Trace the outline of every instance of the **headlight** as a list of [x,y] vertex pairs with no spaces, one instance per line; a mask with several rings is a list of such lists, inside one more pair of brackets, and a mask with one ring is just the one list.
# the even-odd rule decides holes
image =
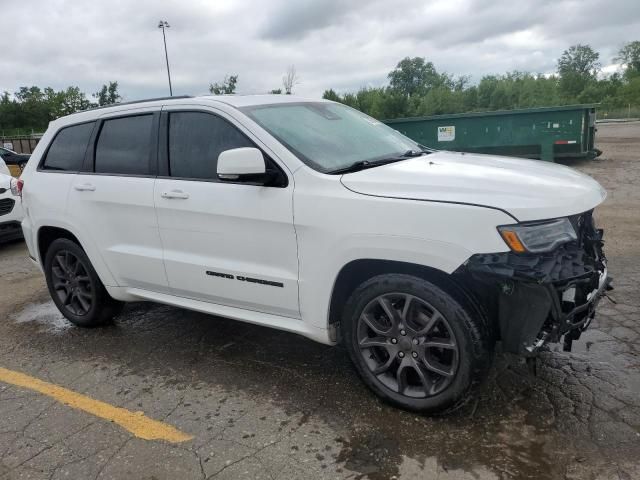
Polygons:
[[548,252],[560,245],[577,239],[576,233],[571,223],[567,217],[550,221],[501,226],[498,229],[502,237],[507,244],[514,252],[521,253],[529,252],[533,253]]

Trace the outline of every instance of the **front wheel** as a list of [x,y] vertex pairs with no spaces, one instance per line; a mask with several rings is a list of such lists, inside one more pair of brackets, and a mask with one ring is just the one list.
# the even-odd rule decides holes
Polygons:
[[47,284],[51,297],[62,314],[75,325],[83,327],[96,327],[110,322],[122,309],[123,304],[113,299],[108,293],[99,278],[86,254],[79,245],[69,239],[63,238],[54,241],[48,249],[45,257],[44,268]]
[[403,274],[386,274],[369,279],[355,290],[346,304],[341,324],[343,339],[351,358],[364,382],[382,399],[396,406],[409,410],[426,413],[448,413],[462,406],[471,396],[474,389],[485,376],[491,361],[491,347],[490,335],[482,318],[440,287],[423,279]]

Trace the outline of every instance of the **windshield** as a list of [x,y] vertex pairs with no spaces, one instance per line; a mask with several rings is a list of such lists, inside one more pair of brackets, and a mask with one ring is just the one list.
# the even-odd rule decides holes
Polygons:
[[395,130],[364,114],[344,105],[324,102],[274,104],[245,107],[240,109],[276,138],[310,167],[325,173],[345,168],[357,162],[372,162],[402,155],[409,151],[420,151],[420,146]]

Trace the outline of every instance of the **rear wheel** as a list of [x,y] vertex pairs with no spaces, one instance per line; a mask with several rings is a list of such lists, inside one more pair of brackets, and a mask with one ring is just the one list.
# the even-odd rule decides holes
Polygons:
[[375,277],[365,282],[356,289],[347,303],[341,325],[343,337],[351,358],[365,383],[382,399],[402,408],[426,413],[449,412],[461,406],[471,397],[474,389],[484,377],[491,362],[490,336],[481,317],[475,312],[467,308],[449,293],[430,282],[413,276],[397,274],[388,274]]
[[55,240],[47,250],[44,267],[47,284],[51,297],[62,314],[70,321],[76,325],[83,327],[93,327],[103,325],[111,321],[120,311],[123,304],[111,298],[100,280],[85,252],[74,241],[64,238]]

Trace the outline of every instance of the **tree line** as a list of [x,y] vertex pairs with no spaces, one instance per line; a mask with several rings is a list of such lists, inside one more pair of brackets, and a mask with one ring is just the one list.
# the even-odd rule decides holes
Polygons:
[[118,92],[118,82],[113,81],[105,84],[96,92],[92,96],[92,101],[76,86],[71,86],[63,90],[57,91],[50,87],[42,89],[38,86],[22,87],[11,96],[6,90],[0,97],[0,135],[8,135],[26,133],[31,131],[40,132],[45,130],[49,122],[59,117],[94,107],[107,105],[119,102],[122,98]]
[[498,75],[485,75],[476,85],[472,84],[469,76],[455,77],[445,72],[439,72],[432,62],[420,57],[402,59],[388,75],[389,84],[382,87],[363,87],[356,92],[338,93],[332,89],[326,90],[322,97],[349,105],[376,118],[383,119],[481,111],[564,105],[580,103],[600,103],[600,116],[617,110],[626,111],[629,106],[634,106],[636,114],[640,113],[640,41],[633,41],[623,46],[613,60],[623,66],[623,73],[617,72],[606,76],[602,71],[599,53],[590,46],[580,44],[569,47],[557,61],[557,71],[552,75],[547,75],[516,71]]
[[[557,71],[551,75],[516,71],[498,75],[484,75],[477,84],[473,84],[469,75],[456,76],[438,71],[433,63],[421,57],[403,58],[388,75],[389,84],[381,87],[364,87],[355,92],[339,93],[332,89],[326,90],[322,97],[349,105],[379,119],[547,106],[581,103],[600,103],[600,115],[634,106],[634,114],[640,114],[640,40],[623,45],[614,60],[623,67],[622,71],[607,75],[602,72],[599,53],[588,45],[574,45],[565,50],[557,61]],[[43,89],[37,86],[22,87],[12,95],[6,91],[0,95],[0,135],[44,131],[50,121],[62,116],[92,107],[112,104],[121,101],[117,81],[109,81],[89,97],[76,86],[57,91],[49,87]],[[239,75],[226,75],[222,82],[211,83],[208,90],[215,94],[234,94],[239,80]],[[269,92],[291,94],[294,86],[300,83],[295,67],[290,65],[282,80],[282,86]]]

